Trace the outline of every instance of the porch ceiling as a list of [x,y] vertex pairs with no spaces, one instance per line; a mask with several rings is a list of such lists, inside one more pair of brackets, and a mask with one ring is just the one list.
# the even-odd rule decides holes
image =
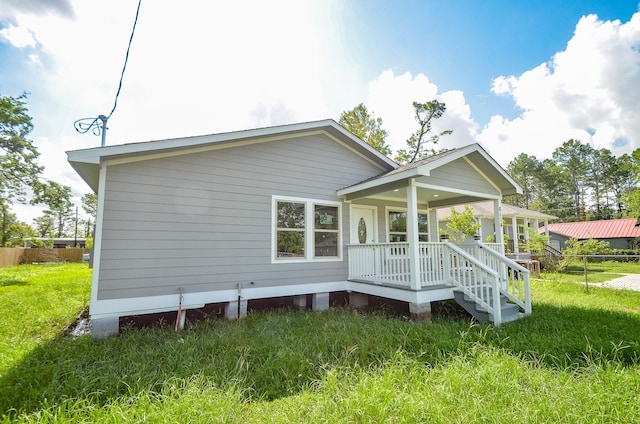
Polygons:
[[406,201],[406,190],[410,180],[414,180],[417,188],[418,203],[428,203],[430,207],[443,207],[466,203],[497,199],[509,194],[521,193],[522,189],[517,184],[477,143],[468,146],[447,151],[401,167],[337,191],[337,194],[348,201],[363,198],[383,199],[390,201]]
[[[486,200],[485,198],[439,189],[417,187],[418,204],[425,205],[429,204],[429,207],[442,207],[451,206]],[[407,181],[399,181],[395,183],[359,191],[346,196],[347,200],[354,200],[364,198],[404,203],[407,202]]]

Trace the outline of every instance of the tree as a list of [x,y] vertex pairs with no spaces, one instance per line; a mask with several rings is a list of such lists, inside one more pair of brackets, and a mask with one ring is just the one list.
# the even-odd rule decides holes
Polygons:
[[387,145],[386,140],[388,132],[382,128],[382,120],[380,117],[376,118],[372,113],[370,114],[362,102],[353,109],[342,113],[339,119],[339,124],[380,152],[389,157],[392,153],[391,148]]
[[617,163],[616,159],[608,149],[594,149],[590,151],[588,164],[586,171],[586,187],[590,190],[592,199],[591,204],[593,217],[598,220],[605,219],[611,219],[613,215],[610,196],[612,189],[612,177],[614,176]]
[[22,246],[23,242],[23,238],[36,236],[34,229],[27,224],[23,222],[18,221],[15,214],[10,212],[8,205],[4,204],[0,204],[0,210],[2,222],[2,232],[1,247],[11,247]]
[[573,217],[573,203],[572,188],[562,167],[554,161],[550,159],[545,159],[541,164],[539,171],[538,179],[537,193],[533,202],[529,208],[557,216],[562,220]]
[[632,156],[628,154],[625,154],[615,159],[615,164],[613,168],[607,176],[609,180],[610,189],[613,196],[613,200],[617,217],[624,217],[623,206],[624,201],[622,198],[634,188],[638,182],[639,169],[637,169]]
[[94,193],[88,193],[83,196],[81,200],[82,204],[82,208],[88,216],[88,218],[85,223],[86,223],[86,237],[91,237],[93,232],[91,227],[92,223],[95,225],[97,214],[97,209],[98,205],[97,200],[97,195]]
[[469,205],[465,205],[462,212],[458,212],[452,207],[450,211],[450,220],[447,224],[445,229],[440,228],[440,234],[447,236],[451,240],[455,243],[462,242],[468,238],[476,236],[481,226],[476,220],[473,215],[473,210]]
[[0,96],[0,203],[6,205],[10,204],[13,198],[25,203],[26,188],[38,186],[38,177],[44,168],[37,165],[35,161],[39,154],[32,141],[26,138],[33,128],[32,119],[28,114],[26,103],[26,93],[18,97]]
[[398,151],[395,159],[400,164],[412,163],[423,158],[434,154],[436,149],[426,149],[426,145],[430,143],[436,145],[441,136],[451,134],[452,130],[446,130],[434,135],[428,136],[431,131],[432,120],[440,118],[446,112],[446,104],[435,100],[424,103],[413,102],[415,114],[415,118],[419,125],[419,129],[414,133],[410,137],[407,141],[407,149],[402,149]]
[[584,213],[586,200],[587,174],[587,169],[589,168],[590,158],[593,148],[587,144],[583,144],[578,140],[570,139],[552,153],[552,157],[558,165],[562,165],[562,171],[567,177],[567,179],[571,185],[574,203],[575,215],[576,219],[584,219],[585,215]]
[[35,203],[41,203],[47,205],[49,209],[44,212],[45,216],[51,216],[57,226],[57,237],[63,237],[67,227],[73,220],[73,204],[71,201],[71,191],[70,187],[59,184],[53,181],[49,181],[45,184],[43,184],[37,196],[34,200]]
[[521,198],[523,202],[519,202],[517,198],[515,200],[515,206],[519,206],[528,209],[533,202],[536,195],[536,187],[537,187],[542,165],[535,156],[530,156],[524,153],[522,153],[509,163],[506,170],[523,189],[523,195],[517,195],[517,197]]
[[37,236],[43,238],[47,237],[52,238],[54,235],[55,219],[49,214],[45,214],[39,217],[38,217],[33,220],[35,224]]

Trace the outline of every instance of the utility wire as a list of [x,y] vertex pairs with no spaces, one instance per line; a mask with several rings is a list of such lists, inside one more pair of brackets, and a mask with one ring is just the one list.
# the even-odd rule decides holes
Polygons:
[[139,0],[137,8],[134,22],[127,49],[124,63],[123,68],[121,74],[119,83],[115,98],[113,107],[110,113],[107,117],[107,119],[111,117],[115,110],[117,106],[118,97],[120,93],[125,72],[128,61],[130,50],[136,27],[138,19],[141,2],[143,0]]
[[124,76],[127,65],[133,38],[137,24],[141,4],[142,0],[139,0],[131,33],[127,48],[123,67],[121,73],[118,88],[115,96],[113,108],[112,109],[108,116],[100,115],[95,118],[82,118],[75,121],[74,126],[79,133],[84,134],[91,130],[94,135],[98,135],[102,134],[102,147],[104,147],[108,120],[112,115],[116,109],[118,100],[121,90]]

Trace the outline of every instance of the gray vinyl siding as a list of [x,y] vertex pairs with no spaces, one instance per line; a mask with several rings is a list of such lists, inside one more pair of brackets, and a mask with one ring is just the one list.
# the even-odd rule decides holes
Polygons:
[[[341,261],[323,262],[271,263],[272,223],[272,195],[298,197],[316,200],[337,201],[336,190],[383,172],[380,168],[323,135],[281,140],[109,166],[106,175],[98,296],[99,300],[170,294],[176,294],[176,287],[182,287],[185,292],[202,292],[236,288],[238,284],[262,287],[346,280],[347,274],[346,248]],[[347,244],[349,236],[348,205],[342,205],[342,243]]]
[[458,159],[449,163],[445,166],[432,170],[430,176],[417,178],[417,182],[422,182],[427,184],[461,190],[468,192],[474,192],[493,195],[499,195],[498,190],[494,187],[464,159]]

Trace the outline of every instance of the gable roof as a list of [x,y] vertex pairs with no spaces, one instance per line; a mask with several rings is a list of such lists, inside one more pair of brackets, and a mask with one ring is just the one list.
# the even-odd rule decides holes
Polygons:
[[347,195],[368,190],[375,187],[395,183],[399,181],[421,176],[429,176],[432,171],[461,158],[466,158],[482,169],[483,173],[499,187],[503,195],[522,193],[522,189],[508,174],[477,142],[466,146],[448,150],[415,162],[407,164],[351,186],[338,190],[338,195]]
[[69,151],[67,153],[69,163],[93,190],[97,192],[101,164],[108,160],[134,158],[160,154],[171,155],[183,154],[198,149],[207,149],[219,147],[230,147],[240,145],[264,142],[285,138],[297,137],[322,133],[336,141],[375,164],[384,172],[398,168],[399,165],[348,131],[333,120],[332,119],[261,128],[206,135],[134,143]]
[[[546,220],[556,219],[558,218],[554,216],[504,203],[502,203],[501,206],[502,215],[504,218],[517,217]],[[469,204],[469,205],[474,211],[474,216],[493,219],[494,217],[494,211],[493,202],[489,201],[486,201]],[[450,212],[451,208],[440,208],[437,213],[439,220],[447,220],[450,216]],[[458,205],[453,207],[456,212],[462,212],[465,205]]]
[[626,238],[640,238],[640,229],[635,218],[630,218],[626,219],[603,220],[595,221],[559,223],[549,224],[549,232],[559,234],[568,237],[576,238],[580,240],[592,238],[597,239]]

